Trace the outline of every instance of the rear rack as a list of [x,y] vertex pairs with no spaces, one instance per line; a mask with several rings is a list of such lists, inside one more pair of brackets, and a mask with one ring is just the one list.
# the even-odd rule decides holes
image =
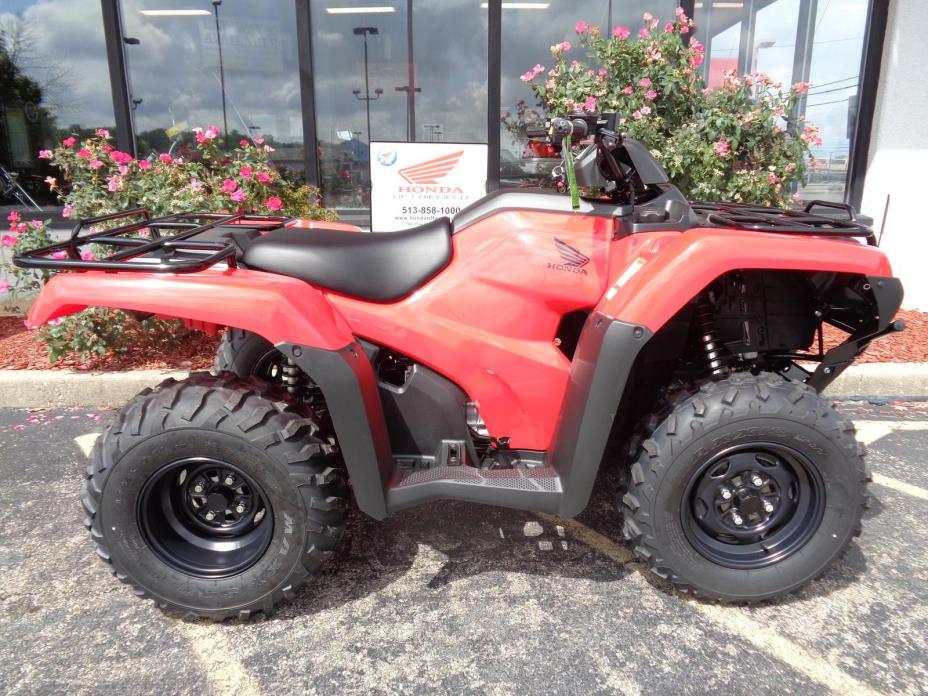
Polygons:
[[[237,266],[236,256],[240,249],[234,238],[237,233],[254,233],[279,227],[291,218],[281,216],[271,216],[191,212],[174,214],[154,219],[146,208],[136,208],[120,212],[82,220],[75,224],[68,240],[30,251],[15,257],[14,262],[18,267],[45,270],[93,270],[154,273],[196,273],[224,260],[231,269]],[[81,257],[81,246],[99,244],[117,247],[117,251],[99,259],[86,259]],[[138,217],[135,221],[97,232],[82,233],[93,226]],[[194,240],[190,238],[227,226],[226,234],[216,239]],[[129,235],[146,231],[149,238]],[[62,252],[66,253],[64,258],[51,257]]]
[[[828,201],[815,200],[808,203],[803,210],[791,210],[725,202],[714,203],[694,202],[690,205],[702,225],[720,227],[734,227],[748,230],[789,234],[806,234],[810,235],[865,238],[870,246],[877,246],[877,239],[869,224],[859,218],[853,207],[847,204]],[[828,208],[832,213],[812,213],[814,208]],[[839,212],[845,213],[846,217],[838,217]]]

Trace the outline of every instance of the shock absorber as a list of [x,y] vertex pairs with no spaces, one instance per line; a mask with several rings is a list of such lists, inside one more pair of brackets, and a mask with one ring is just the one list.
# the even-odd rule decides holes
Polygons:
[[306,378],[305,373],[294,363],[289,358],[285,358],[282,368],[282,372],[281,379],[289,394],[298,397],[302,397]]
[[697,319],[700,332],[700,343],[705,353],[707,363],[712,376],[726,376],[729,372],[726,357],[726,350],[723,344],[716,339],[713,310],[708,295],[704,293],[699,296],[697,307]]

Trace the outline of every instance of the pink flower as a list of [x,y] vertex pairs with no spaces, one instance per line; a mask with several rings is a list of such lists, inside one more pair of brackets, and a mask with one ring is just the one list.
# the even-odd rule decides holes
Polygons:
[[638,35],[642,38],[647,38],[649,35],[649,31],[647,28],[643,28],[638,31]]
[[62,140],[62,144],[66,147],[73,147],[76,143],[76,139],[72,136],[70,136]]
[[108,130],[103,128],[99,128],[96,132],[97,136],[101,138],[106,139],[110,138],[110,134]]
[[591,113],[596,111],[597,101],[595,97],[591,96],[586,98],[583,104],[583,109]]
[[267,208],[272,211],[279,211],[282,207],[282,202],[280,198],[276,196],[270,196],[264,203]]
[[704,54],[700,53],[691,58],[689,64],[692,69],[698,68],[702,63],[704,59]]
[[103,166],[103,162],[99,160],[93,159],[89,164],[89,165],[92,169],[97,170]]
[[52,259],[62,259],[67,258],[67,252],[63,250],[62,250],[55,252],[50,255]]
[[257,136],[253,138],[253,141],[255,145],[259,145],[263,144],[265,140],[262,136]]
[[147,170],[150,169],[151,165],[149,161],[147,159],[143,159],[138,161],[138,165],[139,169],[143,170]]
[[44,179],[45,183],[49,186],[50,190],[54,190],[57,186],[57,181],[55,177],[48,176]]
[[170,164],[174,161],[173,160],[170,154],[165,153],[161,153],[159,156],[159,160],[164,163],[166,164]]
[[569,51],[571,49],[571,45],[569,41],[564,41],[560,43],[551,46],[551,52],[557,54],[557,53]]
[[649,100],[653,100],[657,98],[657,92],[654,90],[649,90],[645,93],[645,97]]
[[0,282],[0,293],[6,293],[10,291],[11,287],[12,287],[8,281],[4,280]]
[[195,139],[198,144],[204,143],[207,139],[204,133],[200,130],[195,129]]
[[627,27],[621,26],[614,26],[611,32],[612,36],[620,40],[626,40],[630,35],[630,31]]
[[191,190],[195,192],[199,192],[203,188],[203,184],[196,179],[192,177],[188,186]]
[[63,207],[62,212],[62,217],[66,218],[70,218],[73,210],[73,206],[69,204]]
[[81,158],[88,158],[92,157],[92,153],[88,150],[86,149],[82,149],[77,152],[77,156]]
[[643,77],[638,83],[639,86],[645,89],[647,89],[652,86],[651,85],[652,83],[650,78],[648,77]]
[[239,143],[240,147],[244,148],[248,146],[249,144],[247,140],[243,139],[239,141]]
[[40,229],[44,227],[44,223],[42,221],[38,220],[33,220],[29,222],[29,224],[33,229]]
[[802,94],[807,93],[810,87],[811,87],[811,83],[805,82],[801,82],[793,85],[791,90],[798,94]]
[[114,175],[107,178],[108,191],[113,192],[122,190],[123,186],[121,177],[117,175]]
[[231,193],[238,188],[238,184],[232,179],[226,178],[223,183],[222,188],[223,192],[227,193]]
[[580,33],[584,33],[588,31],[589,25],[584,21],[579,21],[575,26],[575,32]]
[[112,150],[109,154],[110,159],[115,162],[119,164],[126,164],[133,161],[133,157],[127,153],[116,150]]
[[206,139],[212,140],[219,136],[220,132],[217,126],[213,125],[208,125],[203,133]]
[[253,177],[253,171],[252,167],[245,165],[247,166],[242,166],[239,170],[239,175],[243,178],[247,179]]
[[52,156],[52,151],[47,149],[43,149],[45,150],[40,150],[38,153],[38,158],[43,159],[50,159]]
[[681,18],[681,19],[686,17],[685,12],[683,8],[679,6],[675,9],[675,13],[676,17]]
[[641,114],[646,116],[651,114],[651,108],[648,106],[644,106],[640,108],[640,112]]
[[93,252],[89,250],[84,250],[86,251],[82,251],[80,256],[82,260],[87,261],[91,261],[96,260],[96,256]]
[[775,184],[779,181],[779,179],[776,175],[776,174],[772,172],[768,174],[768,183]]
[[624,94],[629,95],[633,94],[634,90],[632,86],[628,84],[622,91]]
[[18,239],[14,236],[4,234],[0,239],[0,245],[10,247],[14,246]]
[[275,150],[276,149],[269,145],[263,145],[263,150],[268,153],[274,152]]
[[262,184],[268,184],[271,180],[271,176],[267,173],[262,171],[257,173],[256,178],[257,181]]
[[554,90],[555,88],[555,82],[552,80],[547,80],[545,83],[545,88],[548,90]]
[[728,141],[724,139],[720,139],[714,144],[713,149],[716,155],[722,157],[728,156],[731,152],[730,147]]
[[689,27],[686,25],[684,25],[680,27],[680,33],[684,35],[689,33],[690,31]]
[[674,25],[669,22],[665,24],[664,28],[664,32],[667,33],[672,33],[674,30]]
[[118,169],[121,176],[125,176],[129,173],[129,169],[127,165],[120,165]]
[[230,199],[235,202],[240,202],[245,201],[246,195],[243,189],[238,189],[230,194]]
[[12,223],[18,223],[21,218],[20,214],[16,211],[11,211],[7,217],[7,220]]

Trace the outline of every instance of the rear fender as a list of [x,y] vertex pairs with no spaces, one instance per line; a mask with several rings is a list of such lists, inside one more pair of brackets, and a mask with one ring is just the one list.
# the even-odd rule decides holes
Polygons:
[[33,305],[27,323],[33,327],[92,306],[106,307],[179,318],[194,326],[198,323],[237,327],[259,334],[273,344],[293,343],[337,351],[355,341],[349,325],[322,292],[303,281],[279,275],[244,269],[209,270],[198,273],[180,274],[101,273],[95,272],[59,274],[49,281]]

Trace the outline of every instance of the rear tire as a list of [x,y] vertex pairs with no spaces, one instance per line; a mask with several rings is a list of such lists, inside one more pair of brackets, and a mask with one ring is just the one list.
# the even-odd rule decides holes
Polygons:
[[868,480],[863,446],[856,441],[852,423],[810,387],[766,373],[760,375],[738,374],[678,395],[644,440],[630,472],[629,491],[624,495],[625,531],[637,554],[653,572],[671,582],[676,589],[708,598],[737,602],[759,601],[793,592],[826,571],[859,533]]
[[342,533],[345,519],[345,488],[338,458],[320,437],[315,421],[286,401],[284,392],[267,384],[244,381],[226,373],[217,377],[199,372],[180,382],[169,380],[131,400],[96,443],[81,497],[98,556],[112,566],[113,573],[139,596],[152,598],[160,608],[185,615],[219,620],[234,616],[245,618],[257,611],[269,611],[284,599],[292,599],[297,589],[333,551]]

